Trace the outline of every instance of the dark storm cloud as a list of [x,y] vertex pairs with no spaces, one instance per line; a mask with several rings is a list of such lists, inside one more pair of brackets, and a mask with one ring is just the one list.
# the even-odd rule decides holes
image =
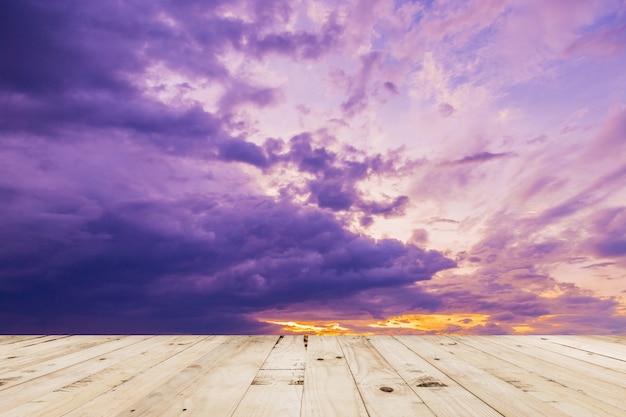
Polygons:
[[[392,176],[403,170],[409,169],[413,161],[401,161],[393,155],[366,155],[346,146],[342,151],[333,151],[321,145],[312,133],[306,132],[293,137],[286,143],[279,139],[267,139],[262,147],[239,138],[224,139],[217,146],[217,155],[220,160],[242,162],[264,169],[294,167],[303,174],[309,174],[314,177],[307,180],[306,185],[299,193],[309,195],[309,202],[321,208],[337,211],[355,210],[367,216],[375,216],[392,217],[402,215],[409,202],[407,195],[390,198],[381,201],[371,201],[366,199],[361,191],[357,190],[357,184],[375,175],[382,176]],[[322,140],[336,142],[335,138],[325,135]]]
[[[96,53],[89,50],[91,41],[104,46],[103,32],[107,29],[98,24],[97,17],[92,14],[80,21],[80,10],[67,2],[46,2],[7,0],[0,11],[0,54],[3,58],[0,62],[0,87],[5,90],[27,93],[49,94],[64,91],[71,87],[113,90],[124,89],[128,87],[112,73],[113,64],[119,70],[132,70],[139,64],[131,49],[115,47],[119,38],[118,32],[108,32],[113,37],[106,40],[111,43],[107,48],[103,48]],[[131,36],[124,39],[131,42]]]
[[[427,251],[392,240],[377,241],[350,233],[330,214],[263,197],[243,197],[213,196],[174,203],[145,201],[104,209],[95,219],[85,219],[78,215],[79,201],[65,206],[66,213],[55,214],[66,219],[62,222],[52,215],[35,217],[32,213],[24,213],[17,227],[4,230],[2,238],[7,243],[0,262],[3,273],[0,294],[4,315],[22,316],[22,331],[36,331],[37,327],[28,324],[31,319],[67,332],[86,331],[88,324],[68,322],[64,328],[54,317],[108,316],[113,322],[127,316],[137,324],[129,331],[160,328],[161,332],[197,332],[214,331],[226,326],[206,328],[208,317],[237,316],[240,322],[249,313],[305,301],[349,297],[364,291],[405,286],[415,281],[425,280],[438,271],[455,265],[436,251]],[[61,204],[52,196],[38,196],[48,213]],[[251,330],[231,323],[229,328],[231,332]],[[110,323],[103,328],[115,328]]]
[[[252,318],[256,312],[312,301],[332,300],[349,312],[351,301],[357,309],[366,310],[374,293],[394,294],[455,264],[440,253],[389,239],[376,240],[353,233],[333,213],[348,210],[370,216],[397,216],[409,202],[403,195],[371,201],[356,186],[372,176],[395,176],[411,168],[398,154],[370,155],[345,145],[325,134],[305,132],[288,140],[269,138],[260,146],[243,135],[231,133],[231,113],[243,104],[259,108],[275,105],[282,98],[280,89],[253,84],[230,73],[219,58],[224,51],[235,50],[246,59],[261,60],[268,54],[279,54],[295,60],[319,58],[341,41],[342,30],[333,17],[310,32],[273,31],[272,24],[290,20],[290,2],[279,0],[260,3],[133,1],[122,2],[70,1],[6,1],[0,11],[0,185],[0,333],[257,333],[271,330]],[[153,65],[161,65],[184,76],[201,77],[224,88],[213,114],[195,102],[163,101],[155,97],[168,86],[146,83]],[[281,199],[263,196],[258,184],[235,162],[257,167],[261,176],[289,169],[305,176],[299,195],[310,194],[309,205],[294,204],[286,192]],[[356,107],[374,59],[368,58],[352,92]],[[217,13],[219,7],[245,7],[246,20]],[[417,294],[412,303],[435,303],[429,297]],[[186,91],[194,87],[181,82],[175,88]]]
[[322,28],[320,33],[298,32],[287,32],[275,33],[262,37],[254,39],[251,45],[251,52],[261,56],[268,53],[276,53],[300,59],[316,59],[325,54],[338,43],[343,30],[343,28],[335,22],[333,14],[330,19]]
[[220,110],[223,112],[227,112],[238,105],[248,103],[252,104],[259,108],[265,107],[277,103],[281,94],[278,89],[272,88],[256,87],[243,84],[239,84],[239,85],[231,87],[227,93],[222,96],[219,103]]
[[[282,42],[256,39],[257,34],[278,18],[282,19],[291,12],[285,1],[267,1],[261,9],[251,2],[257,20],[250,22],[222,17],[212,12],[221,2],[87,2],[6,1],[0,12],[0,106],[3,130],[25,130],[39,132],[72,124],[136,128],[141,131],[197,125],[183,119],[180,126],[172,126],[170,122],[181,117],[181,110],[172,108],[150,109],[156,106],[133,81],[144,78],[143,72],[153,63],[162,63],[185,74],[198,75],[221,81],[229,81],[232,76],[219,60],[219,54],[232,47],[256,59],[275,51],[315,58],[328,51],[340,31],[337,25],[329,23],[320,38],[316,33],[280,34],[289,44],[281,49]],[[226,110],[245,102],[261,106],[272,104],[281,96],[276,89],[233,82],[219,104]],[[269,19],[272,10],[277,13],[277,17]],[[187,134],[184,128],[179,134]]]
[[328,208],[334,211],[346,210],[352,207],[357,199],[357,193],[353,184],[345,182],[341,180],[325,179],[320,180],[314,180],[309,182],[309,189],[311,192],[311,200],[322,208]]
[[229,46],[244,50],[254,56],[261,57],[266,53],[277,51],[289,55],[300,54],[306,57],[317,57],[328,51],[340,32],[340,27],[331,22],[324,26],[321,34],[302,32],[298,33],[284,32],[259,38],[257,33],[278,20],[284,20],[291,13],[288,3],[281,1],[265,1],[261,8],[254,1],[246,6],[252,8],[256,19],[251,22],[220,16],[212,12],[224,1],[195,2],[135,1],[120,2],[26,1],[5,1],[0,14],[0,52],[4,58],[0,64],[0,86],[13,91],[32,92],[60,92],[70,88],[125,89],[129,87],[122,76],[124,72],[137,72],[152,60],[163,60],[175,68],[212,77],[224,77],[227,72],[219,62],[217,54]]
[[233,161],[242,162],[262,168],[267,167],[269,162],[263,151],[263,149],[256,144],[239,139],[224,140],[218,147],[219,158],[225,161]]
[[360,202],[359,207],[364,212],[370,215],[381,215],[386,217],[390,217],[402,215],[409,202],[409,198],[406,196],[400,196],[389,202]]
[[[2,128],[6,131],[25,131],[48,134],[64,129],[81,127],[120,128],[134,130],[141,134],[166,134],[175,132],[179,137],[214,134],[216,124],[211,116],[196,108],[186,110],[169,108],[144,97],[131,80],[148,66],[153,59],[168,59],[155,49],[157,45],[164,46],[171,35],[164,24],[155,21],[156,7],[147,7],[141,20],[133,11],[137,4],[132,2],[114,3],[83,2],[76,4],[65,2],[25,2],[19,1],[3,5],[1,31],[0,55],[7,58],[0,61],[0,89],[4,92],[0,98]],[[212,57],[205,61],[204,68],[219,66]],[[173,53],[164,47],[165,55]],[[176,56],[171,60],[180,63]]]
[[[288,151],[280,155],[268,149],[267,151],[273,161],[294,165],[302,173],[312,174],[314,178],[307,181],[303,192],[310,194],[309,201],[321,207],[336,211],[356,210],[367,216],[378,215],[386,217],[391,217],[401,215],[409,202],[409,198],[405,196],[390,198],[385,201],[370,201],[366,199],[362,192],[357,189],[357,184],[373,176],[393,176],[412,168],[416,161],[401,161],[397,155],[390,154],[384,157],[380,154],[372,155],[366,155],[351,147],[345,147],[340,151],[332,151],[321,145],[316,140],[313,134],[307,132],[292,137],[288,143]],[[278,149],[283,149],[275,140],[265,144]],[[324,135],[322,140],[336,142],[335,138]]]

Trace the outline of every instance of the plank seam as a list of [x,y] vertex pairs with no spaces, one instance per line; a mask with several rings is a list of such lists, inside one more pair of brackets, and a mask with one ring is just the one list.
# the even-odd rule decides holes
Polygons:
[[255,375],[251,382],[246,388],[243,394],[236,403],[230,416],[231,417],[235,415],[241,403],[248,393],[252,385],[252,383],[257,377],[263,366],[269,357],[280,340],[284,338],[284,335],[279,335],[273,347],[269,351],[259,369]]
[[357,383],[352,368],[351,368],[349,363],[346,359],[346,356],[345,351],[343,347],[343,343],[339,342],[341,343],[338,344],[345,362],[351,377],[354,383],[355,388],[358,393],[360,398],[363,405],[363,409],[364,409],[368,417],[371,417],[370,413],[367,407],[365,400]]
[[506,416],[499,410],[494,407],[482,398],[474,393],[473,391],[447,373],[442,369],[429,361],[424,357],[419,354],[419,353],[412,349],[395,336],[391,337],[398,340],[401,344],[421,358],[430,364],[439,371],[445,375],[456,383],[466,391],[486,405],[488,407],[492,409],[497,413],[504,417]]
[[[615,360],[617,360],[622,362],[626,362],[626,359],[624,359],[612,356],[607,355],[590,350],[573,346],[568,345],[554,341],[550,340],[548,341],[552,343],[561,346],[577,350],[588,353],[592,353],[592,354]],[[602,365],[598,365],[596,366],[600,366]],[[543,349],[546,350],[548,349]]]
[[[574,388],[550,377],[539,373],[530,369],[524,368],[518,364],[502,357],[500,357],[478,347],[469,344],[461,340],[461,338],[453,337],[453,340],[457,340],[471,349],[473,349],[500,360],[531,374],[548,382],[555,383],[572,392],[579,396],[582,395],[600,402],[602,402],[615,408],[621,408],[621,407],[610,402],[607,402],[605,398],[599,398],[595,395],[588,394],[587,392],[583,391],[579,388]],[[549,362],[525,352],[523,354],[530,356],[532,358],[549,363]],[[492,374],[495,377],[518,389],[517,387],[506,380],[501,378],[496,375]],[[498,346],[503,346],[494,341],[488,341],[497,347]],[[546,404],[550,403],[537,398]],[[554,408],[558,409],[560,408],[556,407]]]
[[[396,369],[375,346],[366,339],[368,343],[389,366],[390,368],[394,370],[395,374],[407,385],[424,404],[431,412],[433,416],[437,416],[435,412],[418,392],[413,387]],[[400,343],[403,347],[409,349],[405,345]],[[395,337],[394,340],[398,340]]]
[[[19,386],[26,383],[42,378],[55,373],[60,372],[66,369],[83,363],[103,355],[107,355],[113,352],[132,346],[136,344],[152,338],[157,337],[153,335],[139,341],[123,346],[117,348],[94,356],[58,369],[48,373],[40,375],[34,378],[25,380],[20,382],[13,385],[8,386],[4,388],[0,388],[0,391]],[[96,345],[101,347],[102,345]]]
[[[94,397],[85,403],[78,405],[70,410],[66,411],[61,417],[62,417],[74,412],[76,409],[81,408],[85,404],[91,401],[95,400],[99,397],[105,395],[111,391],[112,391],[131,381],[139,375],[139,373],[136,373],[130,378],[121,382],[120,384],[115,385],[111,387],[107,390]],[[201,342],[208,339],[208,336],[205,337],[192,344],[180,351],[172,355],[165,358],[159,362],[154,364],[148,368],[141,371],[143,373],[149,371],[149,370],[174,357]]]

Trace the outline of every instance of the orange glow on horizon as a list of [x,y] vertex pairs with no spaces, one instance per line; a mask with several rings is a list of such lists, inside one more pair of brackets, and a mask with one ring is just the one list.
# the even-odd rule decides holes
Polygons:
[[333,335],[356,334],[349,329],[342,326],[337,322],[327,323],[300,322],[290,321],[259,320],[259,321],[282,326],[281,330],[293,333],[304,333],[320,335]]
[[[263,318],[258,321],[279,326],[281,332],[296,334],[327,335],[369,335],[384,334],[391,335],[395,334],[416,335],[442,335],[451,334],[462,335],[507,334],[550,334],[571,333],[572,326],[569,319],[568,314],[548,314],[524,320],[507,322],[492,321],[490,315],[477,313],[453,313],[445,314],[409,314],[391,317],[383,320],[361,319],[334,320],[314,319],[305,319]],[[582,330],[588,333],[592,332],[591,328],[587,327]],[[623,316],[626,311],[622,310],[618,314]]]
[[389,318],[385,320],[373,321],[368,319],[336,321],[305,321],[270,319],[259,319],[259,321],[282,326],[281,331],[292,333],[305,333],[323,335],[371,335],[385,333],[416,333],[429,334],[452,333],[472,333],[471,329],[475,327],[482,327],[488,323],[489,315],[481,314],[409,314]]
[[520,324],[522,325],[512,326],[512,327],[515,331],[516,334],[530,334],[536,331],[537,329],[529,325],[525,324]]
[[516,334],[535,334],[556,333],[560,333],[555,329],[558,329],[560,325],[552,319],[560,317],[564,317],[566,315],[552,314],[545,315],[539,316],[529,322],[525,323],[521,323],[512,326],[512,328]]
[[410,314],[390,318],[384,321],[379,321],[368,326],[379,329],[404,329],[417,330],[430,333],[451,332],[457,332],[477,326],[482,326],[488,323],[489,315],[481,314]]

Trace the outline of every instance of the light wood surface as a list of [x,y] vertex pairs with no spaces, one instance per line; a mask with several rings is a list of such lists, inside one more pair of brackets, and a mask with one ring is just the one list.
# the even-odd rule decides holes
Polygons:
[[432,417],[563,416],[626,416],[626,337],[617,336],[304,336],[17,336],[1,335],[0,340],[0,416],[112,417],[117,416],[331,417],[422,416]]

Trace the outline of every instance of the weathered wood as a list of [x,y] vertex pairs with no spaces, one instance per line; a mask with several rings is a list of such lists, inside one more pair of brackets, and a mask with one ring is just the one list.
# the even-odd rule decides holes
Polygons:
[[0,359],[6,354],[12,353],[19,349],[30,346],[40,345],[48,342],[60,339],[67,339],[71,336],[40,336],[38,337],[30,337],[24,338],[16,337],[20,340],[15,340],[9,341],[0,345]]
[[332,336],[309,336],[305,371],[302,410],[301,417],[368,417],[362,399],[351,374],[337,338]]
[[62,417],[112,417],[117,415],[134,403],[143,398],[173,378],[187,367],[206,355],[221,344],[228,340],[223,337],[211,336],[207,337],[198,337],[198,342],[190,344],[188,348],[155,365],[131,378],[112,387],[106,392],[83,404]]
[[553,380],[558,383],[576,390],[626,411],[626,396],[624,391],[617,388],[623,385],[626,379],[623,374],[606,369],[593,364],[585,363],[576,359],[568,358],[550,351],[541,351],[523,343],[522,338],[517,341],[501,336],[478,336],[471,339],[472,346],[480,345],[492,350],[493,355],[512,363],[524,362],[524,368],[537,374]]
[[[179,337],[159,337],[151,338],[115,352],[120,361],[116,361],[115,355],[107,355],[106,361],[107,367],[99,370],[91,369],[86,366],[74,367],[68,371],[74,381],[25,403],[4,413],[2,417],[44,417],[52,415],[60,416],[87,402],[116,386],[130,379],[159,362],[187,348],[192,344],[200,342],[197,337],[187,336]],[[41,384],[51,385],[47,379],[42,378]],[[99,362],[104,358],[98,358]]]
[[457,357],[439,344],[432,338],[418,338],[407,336],[398,336],[397,339],[442,372],[446,374],[460,385],[505,416],[543,416],[564,417],[566,414],[496,377],[490,373],[468,363]]
[[438,417],[456,417],[460,416],[487,417],[497,417],[502,415],[463,388],[450,378],[395,339],[389,336],[371,337],[370,342],[392,366],[413,390]]
[[[590,363],[604,368],[624,373],[626,374],[626,361],[618,359],[586,350],[583,350],[560,344],[554,343],[542,336],[527,336],[522,338],[516,337],[517,343],[522,343],[528,346],[533,346],[542,349],[547,350],[560,355]],[[626,346],[624,346],[625,351],[624,355],[626,358]]]
[[[104,343],[71,353],[62,357],[36,363],[32,366],[10,372],[4,372],[0,378],[0,392],[7,391],[7,397],[17,390],[8,391],[14,387],[56,372],[80,363],[86,361],[108,354],[114,351],[139,342],[148,338],[145,336],[130,336],[119,339],[108,341]],[[56,374],[49,379],[56,380],[59,374]],[[24,392],[24,387],[20,387],[19,390]],[[35,385],[40,386],[37,381]]]
[[280,336],[277,342],[248,389],[232,417],[289,417],[299,415],[302,401],[302,388],[304,383],[305,353],[305,341],[304,336]]
[[[275,344],[277,336],[256,336],[248,341],[241,340],[230,350],[230,354],[201,378],[177,395],[169,409],[165,407],[161,408],[158,415],[164,417],[184,415],[185,416],[193,416],[230,417],[237,406],[265,360]],[[236,337],[237,341],[243,337]]]
[[362,397],[367,411],[370,417],[394,416],[401,417],[424,416],[435,416],[422,400],[407,384],[371,344],[366,337],[342,337],[340,341],[346,359]]
[[0,336],[0,345],[11,344],[21,341],[28,340],[36,339],[44,337],[45,336],[39,335],[4,335]]
[[573,348],[598,355],[606,356],[618,360],[626,362],[626,345],[600,340],[593,338],[588,338],[577,336],[544,336],[544,339],[548,340],[554,343]]
[[153,390],[146,396],[137,401],[118,414],[118,416],[133,416],[131,417],[160,415],[164,410],[168,410],[177,403],[180,394],[203,378],[207,373],[217,370],[234,352],[240,351],[244,352],[252,345],[257,345],[262,336],[239,337],[231,336],[224,342],[191,364],[188,365],[162,385]]
[[626,336],[612,335],[593,335],[589,336],[586,336],[586,338],[591,339],[595,339],[607,341],[611,343],[626,344]]
[[[305,366],[305,337],[300,335],[301,336],[279,336],[275,346],[273,348],[271,353],[262,366],[261,369],[267,370],[280,369],[294,369],[303,370]],[[308,341],[308,336],[306,338]]]
[[74,352],[84,350],[90,347],[102,344],[112,340],[118,340],[122,338],[121,336],[74,336],[59,338],[39,344],[33,344],[15,349],[4,355],[5,360],[0,363],[0,372],[2,374],[22,368],[31,366],[36,363],[43,362],[56,358],[60,358]]
[[441,337],[439,342],[444,344],[446,349],[455,354],[459,359],[486,371],[519,389],[535,397],[572,416],[608,416],[619,417],[623,415],[623,411],[619,409],[557,382],[553,380],[529,371],[523,368],[523,362],[517,363],[511,363],[494,356],[491,351],[492,346],[473,347],[476,338],[466,337],[455,337],[445,338]]
[[626,410],[626,338],[617,336],[283,336],[10,336],[0,336],[0,415],[8,417],[96,417],[135,416],[296,417],[459,416],[495,417],[500,416],[566,416],[623,417]]

